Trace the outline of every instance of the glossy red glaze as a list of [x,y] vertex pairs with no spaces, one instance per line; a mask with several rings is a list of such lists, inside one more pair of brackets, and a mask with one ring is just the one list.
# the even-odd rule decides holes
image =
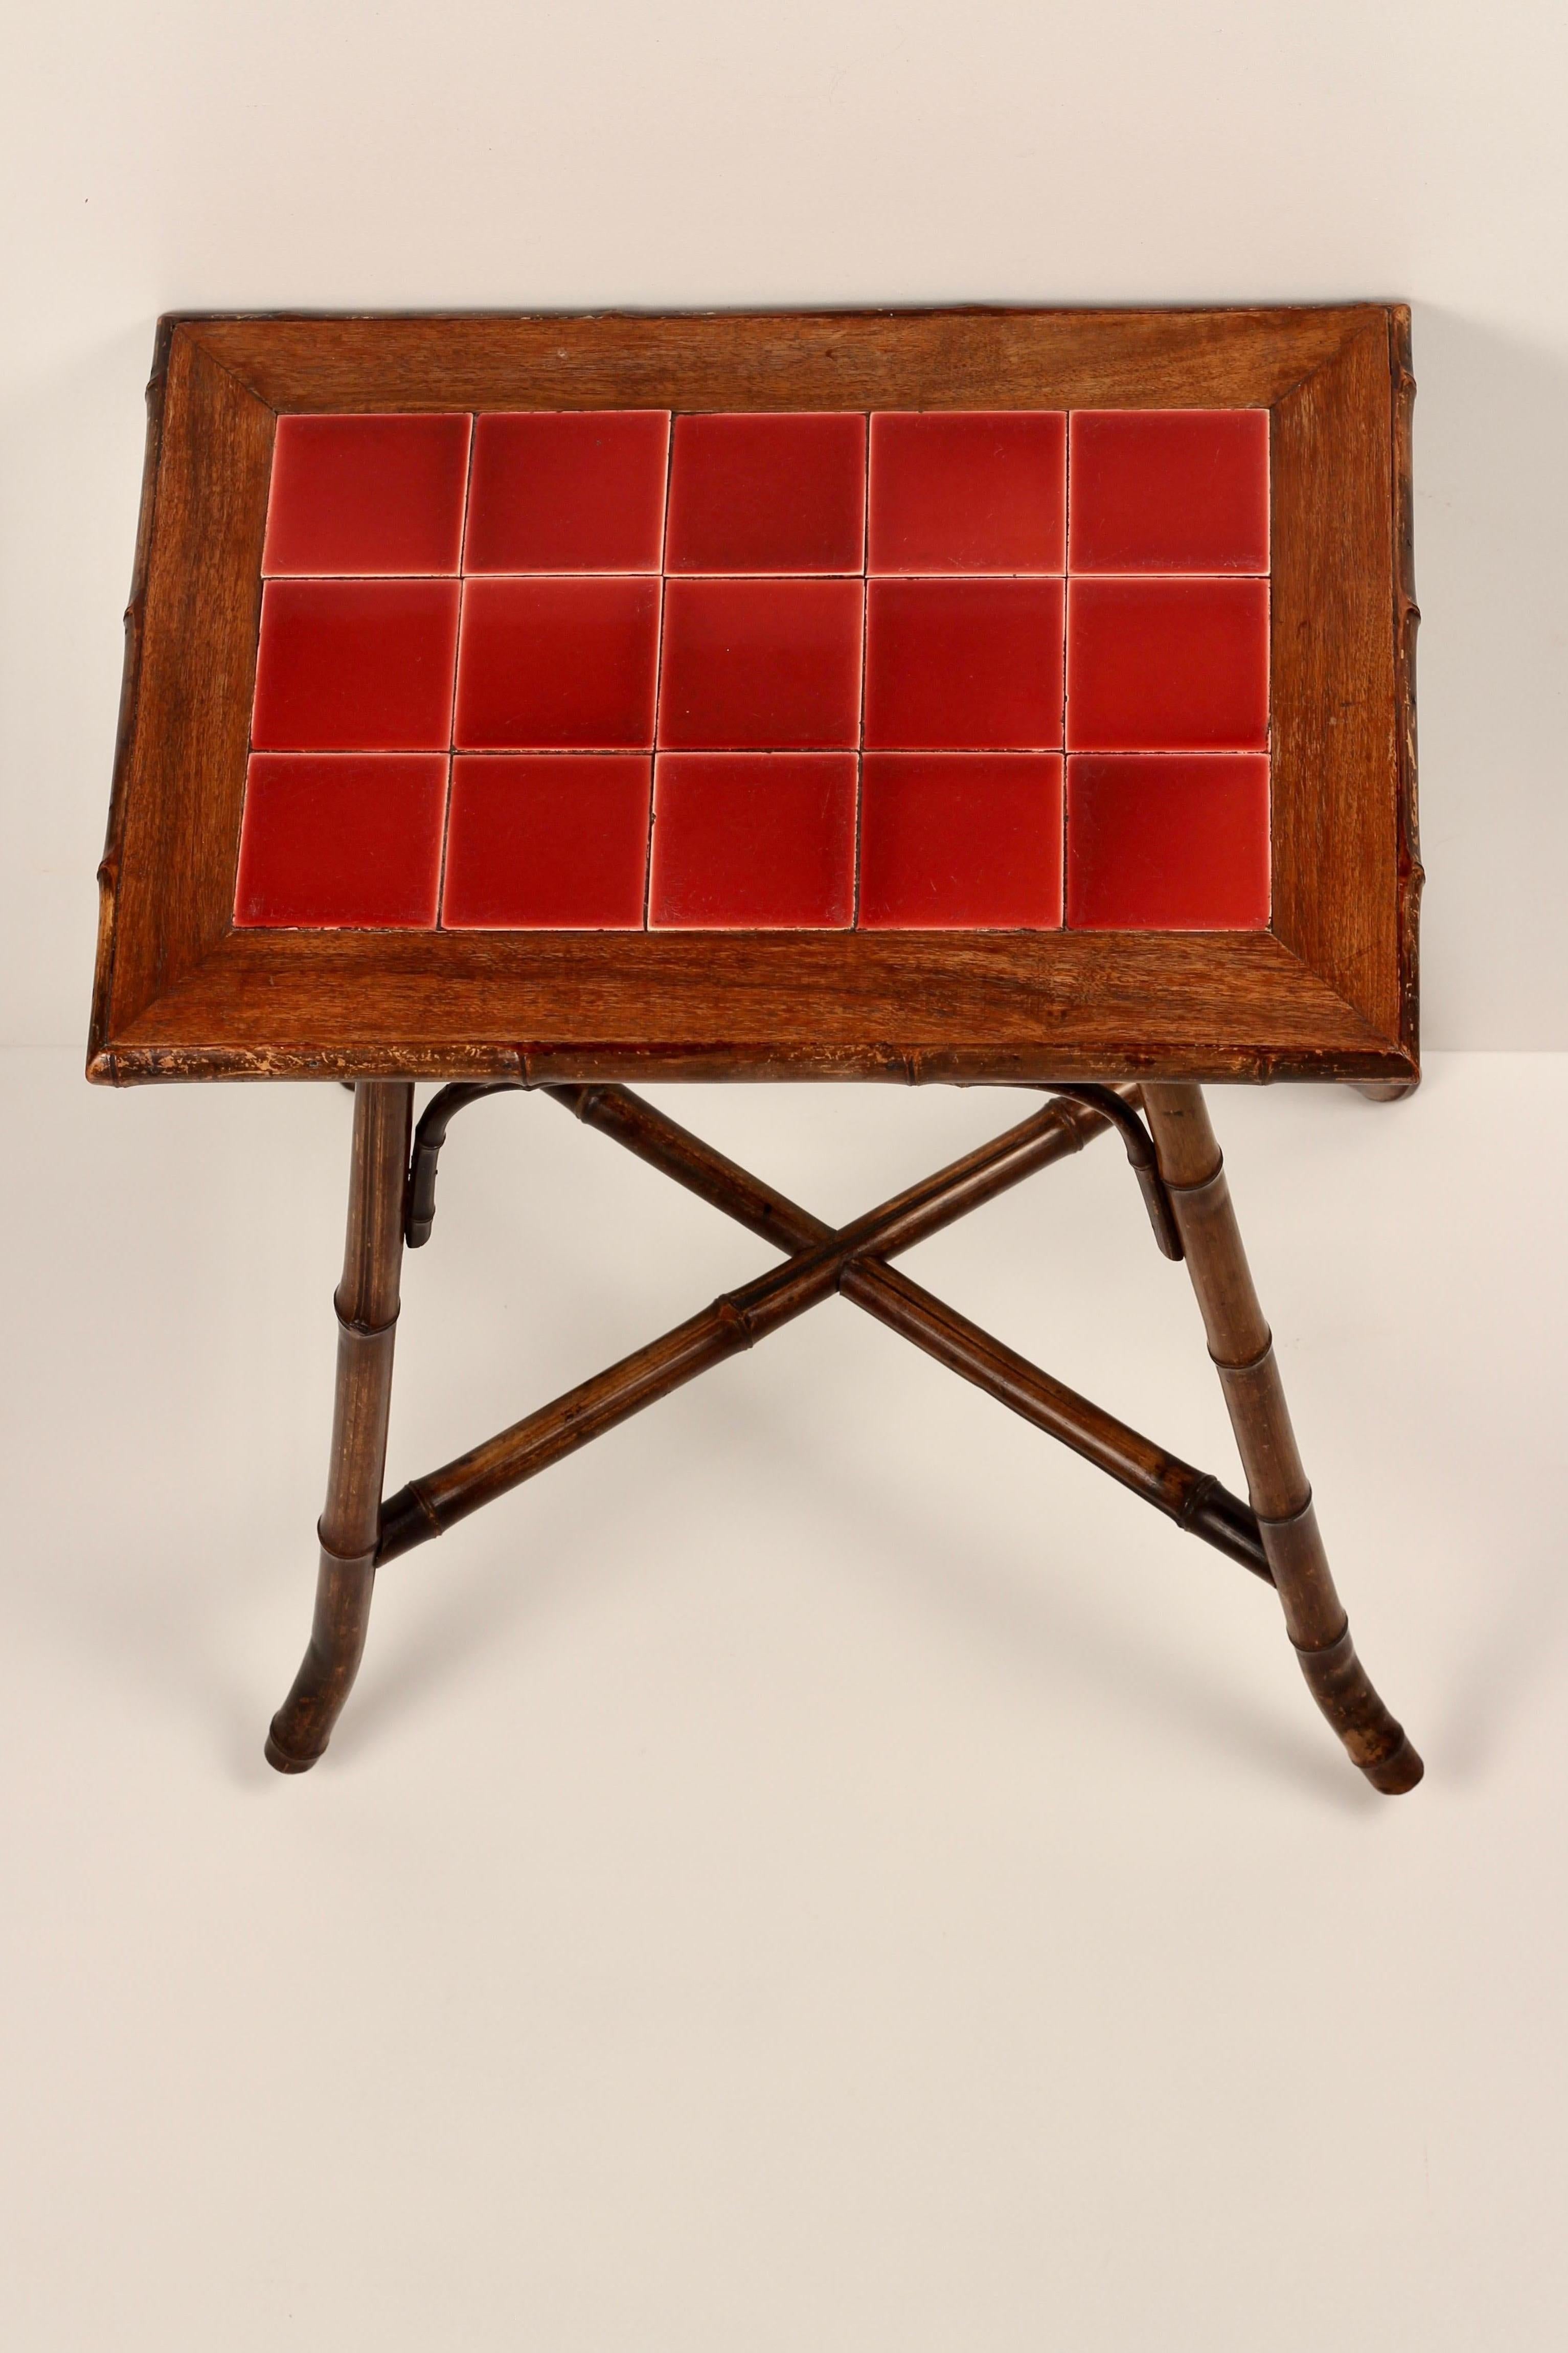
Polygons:
[[470,427],[468,416],[283,416],[277,425],[262,567],[267,575],[348,575],[453,574],[459,565]]
[[254,754],[248,762],[235,910],[236,924],[321,928],[432,926],[436,921],[447,765],[446,754]]
[[1062,758],[1055,753],[1014,754],[866,754],[861,790],[859,922],[863,928],[1059,928],[1062,900]]
[[660,754],[657,762],[649,904],[649,923],[657,927],[748,929],[845,927],[853,922],[857,762],[854,754]]
[[652,763],[647,754],[459,754],[453,763],[442,903],[442,923],[455,927],[617,929],[641,927],[644,914]]
[[1073,928],[1173,929],[1265,929],[1269,918],[1269,764],[1266,755],[1163,756],[1073,757],[1068,761],[1067,923]]
[[1052,412],[878,414],[871,418],[868,558],[873,574],[1063,573],[1067,484],[1065,415]]
[[1071,420],[1070,566],[1074,572],[1268,573],[1269,562],[1268,413],[1258,410],[1076,412]]
[[465,749],[647,749],[652,747],[660,587],[656,578],[479,577],[466,580],[456,712],[456,743]]
[[658,572],[661,564],[669,426],[668,412],[652,410],[484,415],[477,420],[463,565],[468,572]]
[[666,565],[671,574],[858,574],[863,567],[866,480],[866,418],[858,414],[691,415],[677,417],[674,430]]
[[279,420],[268,522],[239,916],[244,923],[431,923],[428,793],[454,736],[459,746],[446,861],[445,919],[462,928],[627,928],[640,923],[732,927],[846,924],[855,920],[857,749],[862,746],[858,919],[870,927],[1052,928],[1061,922],[1062,706],[1072,765],[1071,922],[1090,926],[1237,928],[1268,920],[1268,428],[1264,412],[890,413],[856,414],[684,416],[652,410],[487,416],[461,417],[283,417]]
[[658,738],[661,748],[729,750],[852,748],[858,741],[863,590],[859,580],[668,579],[666,583]]
[[459,590],[456,579],[310,580],[288,578],[269,580],[264,592],[252,728],[252,745],[258,750],[355,750],[444,749],[449,744]]
[[1114,581],[1073,579],[1068,591],[1067,740],[1071,750],[1261,750],[1267,747],[1268,718],[1268,589],[1265,580]]
[[1062,583],[1055,580],[883,580],[869,582],[866,663],[866,744],[879,749],[968,749],[1055,748],[1062,743]]

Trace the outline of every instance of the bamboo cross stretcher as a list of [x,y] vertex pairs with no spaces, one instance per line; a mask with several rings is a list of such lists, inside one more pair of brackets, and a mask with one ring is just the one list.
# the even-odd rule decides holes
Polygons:
[[[620,1084],[545,1084],[536,1089],[788,1255],[782,1264],[463,1455],[382,1499],[403,1247],[422,1247],[432,1230],[437,1157],[455,1112],[513,1083],[458,1083],[440,1090],[414,1130],[412,1083],[372,1079],[356,1083],[351,1190],[343,1276],[336,1296],[340,1335],[333,1440],[314,1620],[304,1662],[267,1739],[267,1757],[280,1772],[304,1772],[323,1754],[363,1656],[375,1570],[830,1296],[843,1296],[1278,1589],[1289,1637],[1315,1700],[1367,1779],[1384,1794],[1405,1792],[1421,1778],[1422,1762],[1361,1668],[1324,1553],[1265,1321],[1256,1298],[1202,1090],[1187,1082],[1058,1087],[1045,1109],[837,1230],[745,1171]],[[1248,1504],[1062,1384],[907,1278],[889,1261],[1114,1126],[1121,1131],[1162,1250],[1187,1262],[1247,1478]]]

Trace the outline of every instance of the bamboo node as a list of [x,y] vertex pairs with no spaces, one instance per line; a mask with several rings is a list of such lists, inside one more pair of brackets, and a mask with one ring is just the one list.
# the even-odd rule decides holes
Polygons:
[[1212,1347],[1208,1351],[1211,1361],[1221,1373],[1247,1373],[1254,1371],[1267,1360],[1273,1351],[1273,1335],[1270,1329],[1262,1345],[1253,1356],[1238,1360],[1223,1358],[1215,1355]]

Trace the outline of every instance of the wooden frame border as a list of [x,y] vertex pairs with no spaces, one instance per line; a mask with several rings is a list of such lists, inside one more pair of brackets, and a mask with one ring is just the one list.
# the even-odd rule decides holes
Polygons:
[[[985,1082],[1049,1078],[1337,1079],[1398,1084],[1417,1077],[1414,603],[1411,579],[1409,315],[1404,305],[1367,303],[1318,308],[1101,311],[976,310],[842,313],[172,317],[160,322],[149,398],[148,448],[101,904],[88,1076],[110,1083],[204,1077],[823,1078]],[[231,908],[259,615],[259,564],[275,417],[289,411],[654,406],[703,407],[1267,406],[1271,412],[1274,915],[1268,934],[569,934],[236,931]]]

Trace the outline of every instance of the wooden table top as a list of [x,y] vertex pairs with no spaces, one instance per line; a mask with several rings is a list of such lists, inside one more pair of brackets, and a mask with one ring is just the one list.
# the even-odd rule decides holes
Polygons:
[[207,1076],[866,1077],[965,1080],[1137,1076],[1409,1079],[1417,1066],[1406,313],[1394,305],[1326,310],[554,318],[185,319],[159,329],[89,1072],[109,1082]]

